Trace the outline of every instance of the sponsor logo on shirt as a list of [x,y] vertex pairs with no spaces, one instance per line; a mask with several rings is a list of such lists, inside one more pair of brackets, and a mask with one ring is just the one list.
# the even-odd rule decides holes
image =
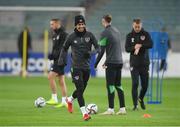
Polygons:
[[134,43],[135,39],[133,38],[131,38],[131,42]]

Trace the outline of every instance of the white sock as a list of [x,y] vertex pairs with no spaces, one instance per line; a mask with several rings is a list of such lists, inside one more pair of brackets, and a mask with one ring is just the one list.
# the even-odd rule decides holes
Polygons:
[[66,97],[62,97],[62,102],[60,103],[66,104]]
[[108,108],[108,111],[113,112],[114,112],[114,108]]
[[58,102],[57,95],[58,94],[52,94],[52,99],[53,99],[57,102]]
[[69,98],[68,96],[68,101],[72,103],[74,99],[72,96],[72,94]]
[[83,115],[86,114],[87,114],[85,107],[85,106],[81,107],[80,108],[80,109]]
[[125,107],[121,107],[120,110],[121,111],[126,111]]

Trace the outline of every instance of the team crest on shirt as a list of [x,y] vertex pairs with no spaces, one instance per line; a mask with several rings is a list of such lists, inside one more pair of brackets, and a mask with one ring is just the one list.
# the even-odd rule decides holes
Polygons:
[[131,38],[131,42],[134,43],[135,39],[133,38]]
[[143,35],[139,37],[141,38],[140,39],[143,41],[145,40],[145,36]]
[[88,42],[90,41],[90,37],[85,37],[85,42],[89,43]]

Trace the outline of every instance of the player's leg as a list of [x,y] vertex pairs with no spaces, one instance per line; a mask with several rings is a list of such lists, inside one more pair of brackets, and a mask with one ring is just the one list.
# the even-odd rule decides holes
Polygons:
[[[79,101],[77,102],[81,103],[82,106],[84,102],[84,100],[80,95],[81,91],[80,93],[81,89],[83,92],[84,87],[83,89],[83,80],[82,73],[80,69],[73,69],[71,70],[72,80],[74,84],[75,84],[76,88],[71,96],[67,98],[68,108],[68,110],[71,114],[73,111],[73,106],[72,108],[73,100],[77,98]],[[78,98],[79,96],[79,100]]]
[[114,86],[115,82],[114,82],[115,80],[116,72],[114,72],[113,67],[109,65],[108,67],[107,65],[106,72],[106,84],[108,99],[108,110],[101,114],[106,115],[113,115],[114,113],[114,104],[115,90],[115,84]]
[[133,103],[134,107],[133,110],[137,110],[138,108],[138,91],[139,77],[139,73],[137,68],[133,67],[130,68],[131,72],[132,86],[132,95]]
[[52,92],[52,96],[50,100],[45,103],[53,105],[58,103],[57,94],[56,88],[56,84],[55,79],[58,74],[56,72],[50,71],[48,75],[48,78],[50,86]]
[[139,98],[139,102],[141,106],[141,108],[145,110],[146,106],[145,108],[144,100],[143,100],[147,90],[148,86],[149,76],[149,72],[147,71],[149,71],[148,67],[142,67],[140,71],[141,86],[141,88]]
[[90,70],[88,69],[84,70],[83,71],[83,76],[84,88],[84,92],[87,86],[90,75]]
[[60,104],[59,104],[54,107],[62,107],[66,106],[67,107],[66,99],[67,97],[67,92],[65,80],[64,71],[64,66],[58,66],[58,68],[56,70],[58,74],[57,78],[58,76],[58,79],[60,88],[62,96],[62,100]]
[[65,76],[63,75],[58,75],[59,83],[62,96],[61,103],[55,106],[56,108],[67,107],[66,99],[67,97],[67,90],[65,80]]
[[[83,86],[83,90],[82,97],[84,98],[83,95],[85,90],[87,86],[90,75],[90,70],[88,69],[83,69],[82,72]],[[91,117],[87,112],[85,108],[85,100],[84,100],[84,104],[80,106],[80,109],[83,115],[83,119],[85,120],[89,120]]]
[[116,114],[118,115],[122,115],[126,114],[125,103],[124,93],[121,82],[121,74],[122,64],[118,66],[117,66],[115,70],[113,71],[117,71],[116,72],[115,87],[117,91],[118,95],[120,109],[119,110]]
[[[77,98],[77,90],[75,89],[70,97],[68,97],[68,100],[71,102],[75,99]],[[72,82],[75,83],[74,80],[76,78],[78,78],[78,73],[77,75],[76,73],[78,72],[74,71],[73,67],[71,70],[71,72]],[[76,74],[77,76],[75,76]],[[74,77],[74,78],[73,79],[73,77]]]
[[[86,69],[88,70],[84,70],[83,75],[84,87],[84,91],[86,89],[88,80],[89,80],[90,74],[90,70]],[[77,98],[77,90],[75,90],[72,95],[71,98],[73,99]]]
[[[78,103],[81,111],[83,115],[83,119],[86,120],[90,119],[90,117],[87,113],[85,107],[85,103],[83,95],[85,87],[84,89],[84,81],[83,79],[84,75],[83,70],[79,69],[73,69],[73,71],[72,75],[73,81],[75,85],[76,89],[73,94],[72,96],[76,96],[75,97],[77,96]],[[69,111],[71,111],[70,109]]]
[[74,74],[75,74],[73,78],[74,82],[76,88],[77,96],[78,103],[80,108],[86,105],[85,104],[85,103],[83,95],[84,88],[83,79],[83,75],[82,71],[78,70],[74,70]]

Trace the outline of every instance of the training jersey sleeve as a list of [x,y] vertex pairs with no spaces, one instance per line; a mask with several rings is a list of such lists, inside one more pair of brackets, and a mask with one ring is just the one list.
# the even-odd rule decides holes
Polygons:
[[146,35],[145,40],[140,44],[142,44],[142,48],[143,48],[147,49],[152,48],[153,44],[152,40],[148,32],[146,32],[145,37]]
[[67,61],[68,60],[63,58],[67,58],[67,53],[69,48],[71,44],[71,39],[72,41],[71,36],[70,36],[68,37],[67,37],[62,49],[60,53],[58,61],[58,65],[66,65]]
[[102,32],[99,43],[97,43],[101,46],[106,46],[108,43],[108,36],[106,32],[104,32],[106,31]]

